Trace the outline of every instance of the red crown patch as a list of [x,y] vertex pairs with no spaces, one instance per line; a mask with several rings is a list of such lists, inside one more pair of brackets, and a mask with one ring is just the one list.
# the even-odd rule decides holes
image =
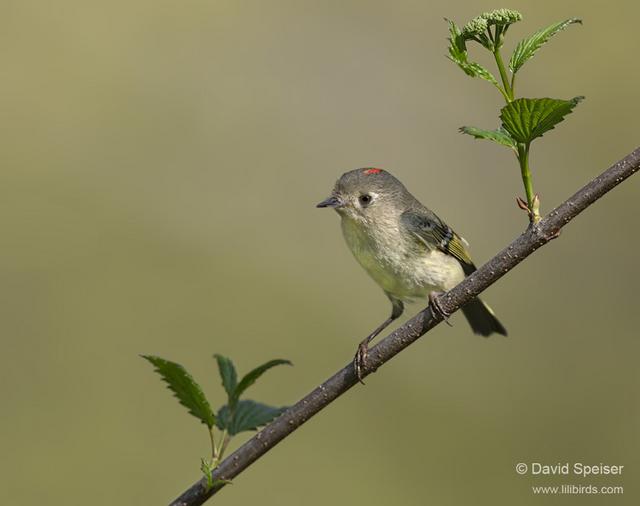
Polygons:
[[375,168],[371,168],[364,170],[364,174],[370,175],[371,174],[377,174],[383,171],[381,170],[383,169]]

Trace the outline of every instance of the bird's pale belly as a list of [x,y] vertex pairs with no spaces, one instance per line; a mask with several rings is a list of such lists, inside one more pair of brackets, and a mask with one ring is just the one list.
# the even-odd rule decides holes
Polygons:
[[396,298],[405,301],[417,298],[423,298],[433,291],[448,290],[464,279],[464,273],[460,264],[455,258],[438,250],[418,249],[402,235],[397,235],[389,240],[366,236],[359,230],[344,223],[343,230],[346,241],[355,258],[384,291]]

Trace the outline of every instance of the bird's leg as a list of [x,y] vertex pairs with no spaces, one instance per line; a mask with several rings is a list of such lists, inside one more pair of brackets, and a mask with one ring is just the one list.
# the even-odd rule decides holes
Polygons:
[[450,313],[449,313],[443,309],[439,301],[439,296],[444,292],[436,292],[434,291],[429,293],[428,298],[430,307],[434,316],[438,316],[442,318],[447,324],[447,325],[452,326],[452,325],[449,321]]
[[364,384],[363,377],[363,368],[365,368],[368,355],[368,344],[394,320],[395,318],[389,317],[358,345],[357,351],[354,358],[354,366],[359,382]]
[[388,318],[360,343],[354,358],[353,362],[357,377],[360,383],[364,384],[363,379],[363,369],[367,367],[368,347],[369,343],[390,324],[402,314],[404,310],[404,306],[402,302],[389,296],[392,303],[392,315]]

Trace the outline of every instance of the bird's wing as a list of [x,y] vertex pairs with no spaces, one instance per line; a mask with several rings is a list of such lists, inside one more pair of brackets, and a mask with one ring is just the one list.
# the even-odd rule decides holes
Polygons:
[[467,275],[474,271],[475,267],[466,248],[466,241],[455,233],[452,229],[432,212],[425,209],[423,210],[409,210],[404,212],[401,216],[401,223],[417,240],[429,249],[437,249],[453,256],[461,263],[464,270]]

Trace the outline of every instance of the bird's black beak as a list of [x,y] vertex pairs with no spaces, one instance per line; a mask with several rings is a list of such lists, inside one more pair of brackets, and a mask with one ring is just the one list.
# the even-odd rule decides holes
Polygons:
[[343,206],[344,204],[339,198],[334,195],[332,195],[326,199],[316,205],[317,208],[324,208],[328,207],[335,208],[339,208]]

